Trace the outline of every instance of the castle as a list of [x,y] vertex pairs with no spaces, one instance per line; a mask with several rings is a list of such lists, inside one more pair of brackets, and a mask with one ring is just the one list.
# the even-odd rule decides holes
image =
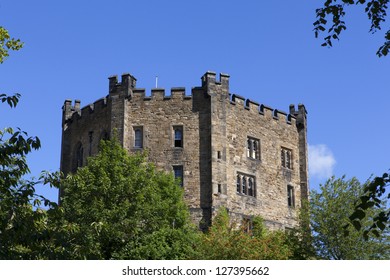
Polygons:
[[308,197],[307,113],[304,105],[290,105],[288,113],[263,105],[229,92],[229,74],[220,74],[217,80],[216,73],[208,71],[201,77],[201,86],[192,88],[191,95],[186,95],[183,87],[172,88],[170,95],[166,95],[164,89],[158,88],[151,89],[151,95],[147,96],[144,89],[136,87],[136,78],[129,74],[123,74],[119,83],[117,75],[109,77],[109,92],[107,96],[81,109],[79,99],[72,105],[72,100],[66,100],[63,107],[61,161],[61,171],[65,173],[73,172],[85,163],[87,157],[97,153],[99,140],[108,139],[114,130],[123,147],[131,153],[147,149],[149,161],[153,162],[159,169],[174,173],[175,177],[180,178],[193,221],[202,227],[208,226],[219,207],[223,206],[227,208],[231,217],[239,221],[249,221],[253,215],[261,215],[269,228],[291,228],[297,225],[297,213],[303,199]]

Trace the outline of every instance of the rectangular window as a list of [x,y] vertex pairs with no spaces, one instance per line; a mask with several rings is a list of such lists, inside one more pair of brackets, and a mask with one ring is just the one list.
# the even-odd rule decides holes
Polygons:
[[254,159],[260,159],[260,143],[259,139],[256,139],[251,137],[247,137],[247,157]]
[[281,161],[282,167],[289,169],[293,169],[292,162],[292,150],[285,148],[282,147],[281,150]]
[[254,176],[238,173],[237,176],[236,181],[237,189],[237,193],[243,195],[249,196],[256,197],[256,181]]
[[243,218],[242,221],[242,227],[243,231],[249,234],[252,234],[253,230],[253,220],[249,218]]
[[143,148],[143,127],[139,126],[140,127],[134,127],[134,148]]
[[287,194],[288,206],[294,208],[295,206],[295,200],[294,187],[290,185],[288,185],[287,188]]
[[175,179],[179,180],[180,184],[180,186],[183,186],[183,166],[179,165],[181,166],[173,166],[174,175]]
[[174,147],[178,147],[182,148],[183,146],[183,127],[181,126],[176,126],[173,128],[174,132]]

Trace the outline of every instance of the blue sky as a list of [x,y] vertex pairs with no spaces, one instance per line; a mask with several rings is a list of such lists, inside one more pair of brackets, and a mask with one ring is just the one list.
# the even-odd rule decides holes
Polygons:
[[[195,1],[121,0],[99,1],[0,0],[0,25],[8,29],[11,35],[25,42],[23,50],[13,53],[0,67],[0,93],[22,93],[22,100],[16,109],[11,110],[2,105],[0,111],[0,127],[20,127],[31,135],[38,135],[42,142],[42,149],[32,153],[28,160],[33,174],[37,176],[41,170],[55,171],[59,169],[60,159],[62,105],[65,99],[80,99],[82,107],[108,94],[108,76],[128,72],[137,77],[137,86],[149,90],[155,86],[155,76],[159,77],[159,87],[170,88],[184,85],[189,95],[192,87],[200,85],[200,77],[208,70],[230,74],[231,92],[284,111],[292,104],[304,103],[308,111],[308,130],[310,150],[310,183],[313,190],[330,175],[353,177],[364,181],[372,174],[380,175],[390,168],[390,155],[388,144],[390,136],[388,110],[390,104],[389,81],[390,58],[377,58],[375,53],[383,40],[383,33],[369,34],[369,23],[361,8],[353,7],[346,19],[348,29],[332,49],[320,47],[322,41],[314,38],[315,9],[324,1],[228,1]],[[57,198],[56,190],[42,190],[51,199]]]

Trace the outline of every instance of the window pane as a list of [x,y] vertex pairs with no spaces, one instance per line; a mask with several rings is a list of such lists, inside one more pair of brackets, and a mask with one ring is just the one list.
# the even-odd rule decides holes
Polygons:
[[138,148],[142,148],[143,146],[143,142],[142,144],[143,140],[142,129],[140,128],[136,128],[135,131],[135,138],[134,147]]
[[173,166],[174,174],[175,179],[179,179],[180,181],[180,185],[183,186],[183,167],[181,166]]
[[174,147],[182,147],[183,139],[182,128],[175,128],[174,131]]

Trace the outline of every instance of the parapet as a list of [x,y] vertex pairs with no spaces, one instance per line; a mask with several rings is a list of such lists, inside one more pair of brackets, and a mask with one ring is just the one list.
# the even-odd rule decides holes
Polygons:
[[229,93],[229,81],[230,75],[222,73],[219,74],[219,81],[216,80],[216,73],[212,71],[207,71],[202,77],[201,79],[202,83],[202,87],[206,89],[207,91],[208,92],[213,91],[215,86],[219,86],[223,88],[222,89],[228,93]]
[[80,104],[81,104],[80,100],[76,100],[74,101],[74,105],[72,105],[72,100],[69,99],[65,100],[63,107],[62,106],[63,112],[63,123],[65,123],[71,120],[80,118],[83,116],[89,115],[96,112],[96,111],[100,111],[107,107],[107,98],[102,98],[82,108],[80,108]]
[[123,92],[127,95],[130,95],[131,90],[135,88],[136,86],[136,81],[137,81],[135,77],[128,73],[124,73],[121,77],[121,82],[118,82],[118,77],[117,75],[113,75],[108,78],[109,80],[109,94],[117,93],[119,92]]
[[239,95],[229,93],[229,74],[219,73],[219,81],[216,80],[216,72],[208,71],[201,78],[202,83],[201,87],[196,87],[192,89],[191,95],[186,95],[185,87],[175,87],[170,89],[170,95],[165,95],[165,89],[161,88],[157,88],[151,89],[151,95],[147,97],[145,88],[136,88],[136,78],[130,74],[126,73],[121,76],[121,82],[118,81],[118,75],[109,76],[109,95],[94,102],[80,109],[80,101],[76,99],[73,106],[71,100],[65,100],[63,108],[63,124],[69,120],[78,119],[95,113],[102,110],[107,107],[107,103],[112,97],[120,95],[123,98],[129,98],[129,102],[168,102],[172,100],[187,102],[192,102],[194,96],[199,96],[204,94],[209,95],[212,93],[226,93],[226,97],[231,106],[241,108],[249,113],[253,113],[268,120],[272,120],[290,125],[305,124],[307,112],[304,104],[299,104],[297,110],[294,105],[290,105],[289,113],[282,111],[243,97]]
[[247,111],[256,113],[260,115],[269,119],[272,119],[286,123],[290,125],[293,124],[295,125],[296,119],[295,115],[290,113],[290,114],[280,110],[272,108],[264,104],[261,104],[255,101],[251,100],[236,94],[230,94],[231,97],[230,104],[234,106],[239,106]]

